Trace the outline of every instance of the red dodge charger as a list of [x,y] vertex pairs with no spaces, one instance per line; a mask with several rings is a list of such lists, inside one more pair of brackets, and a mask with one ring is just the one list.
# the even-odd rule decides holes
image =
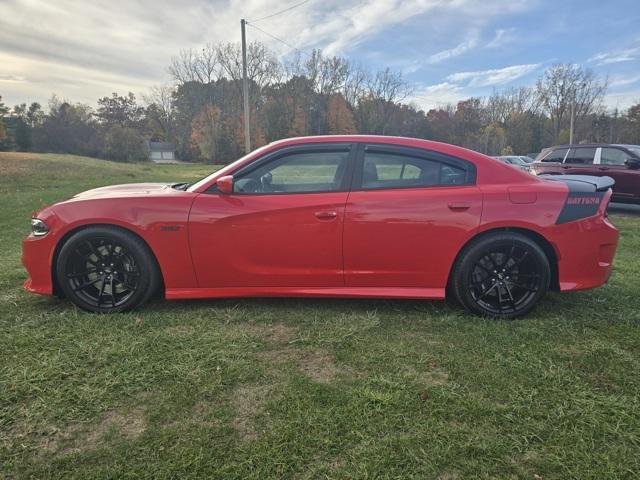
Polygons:
[[167,299],[264,296],[363,297],[443,299],[448,294],[473,313],[509,319],[529,312],[549,290],[570,291],[601,286],[609,277],[619,233],[605,216],[613,182],[609,177],[568,176],[536,177],[481,154],[463,148],[419,139],[375,136],[326,136],[289,139],[268,144],[194,184],[134,184],[96,188],[41,210],[32,220],[32,232],[23,243],[23,262],[29,274],[25,289],[40,294],[65,296],[82,309],[97,312],[118,312],[138,307],[160,290]]

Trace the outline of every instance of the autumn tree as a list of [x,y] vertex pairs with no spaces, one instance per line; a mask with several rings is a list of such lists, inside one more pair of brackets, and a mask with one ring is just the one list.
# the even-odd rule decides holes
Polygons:
[[342,94],[335,94],[330,97],[328,104],[327,115],[328,134],[353,134],[357,133],[357,130],[354,116]]
[[213,105],[208,105],[192,120],[191,127],[191,139],[194,145],[196,145],[202,158],[209,162],[217,161],[216,154],[222,128],[220,120],[220,109]]

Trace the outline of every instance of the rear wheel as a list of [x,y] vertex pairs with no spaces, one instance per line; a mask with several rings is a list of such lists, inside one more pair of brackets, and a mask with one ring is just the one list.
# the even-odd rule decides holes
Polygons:
[[458,259],[454,268],[452,289],[458,301],[468,310],[477,314],[499,318],[513,318],[524,315],[533,309],[547,292],[550,281],[550,267],[548,259],[539,245],[529,238],[521,234],[506,232],[483,237],[467,246]]
[[112,227],[95,226],[84,229],[74,234],[64,243],[57,258],[56,273],[59,287],[72,302],[82,309],[93,312],[106,313],[127,311],[145,303],[159,286],[159,271],[153,256],[144,242],[134,235],[124,230]]

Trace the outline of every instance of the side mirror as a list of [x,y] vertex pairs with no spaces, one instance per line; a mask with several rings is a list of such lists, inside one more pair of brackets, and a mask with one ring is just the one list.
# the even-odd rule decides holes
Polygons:
[[625,164],[630,168],[633,169],[639,169],[640,167],[640,159],[633,158],[629,158],[631,159],[626,160]]
[[216,186],[219,192],[223,194],[233,194],[233,175],[228,175],[219,178],[216,182]]

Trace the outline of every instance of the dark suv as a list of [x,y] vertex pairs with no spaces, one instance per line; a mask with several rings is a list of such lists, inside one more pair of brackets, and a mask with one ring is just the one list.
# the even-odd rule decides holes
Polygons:
[[586,144],[584,145],[562,145],[544,149],[537,157],[531,168],[532,172],[538,175],[543,174],[561,174],[607,176],[612,177],[615,181],[613,196],[612,200],[617,202],[640,203],[640,146],[634,145],[602,144]]

